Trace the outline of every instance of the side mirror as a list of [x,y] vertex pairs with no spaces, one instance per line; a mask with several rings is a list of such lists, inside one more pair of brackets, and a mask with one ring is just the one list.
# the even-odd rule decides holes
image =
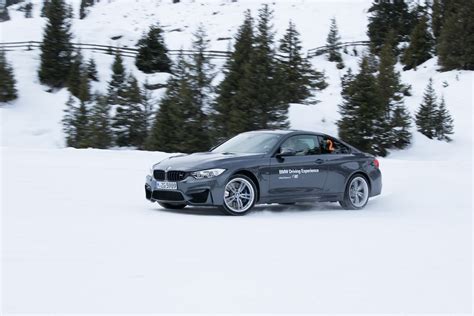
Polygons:
[[294,149],[290,148],[281,148],[280,153],[277,154],[277,156],[281,157],[290,156],[294,156],[296,155],[296,151]]

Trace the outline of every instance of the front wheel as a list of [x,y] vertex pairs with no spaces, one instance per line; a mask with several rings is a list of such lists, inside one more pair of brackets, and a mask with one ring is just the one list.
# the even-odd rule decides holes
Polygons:
[[345,209],[349,210],[353,210],[362,209],[367,204],[369,197],[369,186],[367,180],[363,176],[359,175],[354,175],[348,182],[345,192],[343,201],[339,201],[340,205]]
[[251,179],[243,175],[238,174],[231,177],[228,181],[225,187],[223,204],[221,209],[225,214],[232,215],[243,215],[247,213],[254,205],[256,201],[256,189],[255,185]]

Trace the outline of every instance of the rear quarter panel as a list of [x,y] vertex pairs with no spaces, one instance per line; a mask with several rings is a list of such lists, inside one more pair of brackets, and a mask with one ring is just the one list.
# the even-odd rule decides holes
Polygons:
[[372,160],[366,157],[348,154],[327,155],[326,167],[328,171],[328,175],[324,189],[324,194],[343,194],[347,184],[351,176],[359,172],[365,174],[369,179],[371,190],[371,196],[378,194],[380,194],[381,186],[381,174],[379,169],[375,168],[372,164]]

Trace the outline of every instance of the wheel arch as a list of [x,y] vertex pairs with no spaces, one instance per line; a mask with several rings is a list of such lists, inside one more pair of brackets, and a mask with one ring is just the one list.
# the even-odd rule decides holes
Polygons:
[[251,179],[255,186],[257,190],[256,202],[258,202],[260,198],[260,186],[257,178],[254,173],[250,171],[245,169],[241,169],[234,172],[231,176],[238,175],[242,175],[246,176]]
[[344,191],[345,192],[350,179],[357,175],[360,175],[365,178],[368,184],[369,188],[369,196],[370,196],[372,189],[372,182],[370,178],[364,171],[360,170],[356,170],[351,174],[350,175],[345,182]]

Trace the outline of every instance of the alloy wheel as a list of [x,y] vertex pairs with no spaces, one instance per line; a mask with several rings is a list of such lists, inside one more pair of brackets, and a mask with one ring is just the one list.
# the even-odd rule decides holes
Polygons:
[[224,202],[227,207],[232,211],[236,213],[241,213],[245,212],[252,207],[255,197],[255,191],[251,183],[245,179],[241,178],[234,178],[228,182],[225,188],[224,195]]
[[354,206],[358,208],[363,207],[366,203],[368,199],[369,194],[369,190],[367,182],[364,178],[360,177],[355,177],[351,182],[349,188],[349,197],[351,202]]

